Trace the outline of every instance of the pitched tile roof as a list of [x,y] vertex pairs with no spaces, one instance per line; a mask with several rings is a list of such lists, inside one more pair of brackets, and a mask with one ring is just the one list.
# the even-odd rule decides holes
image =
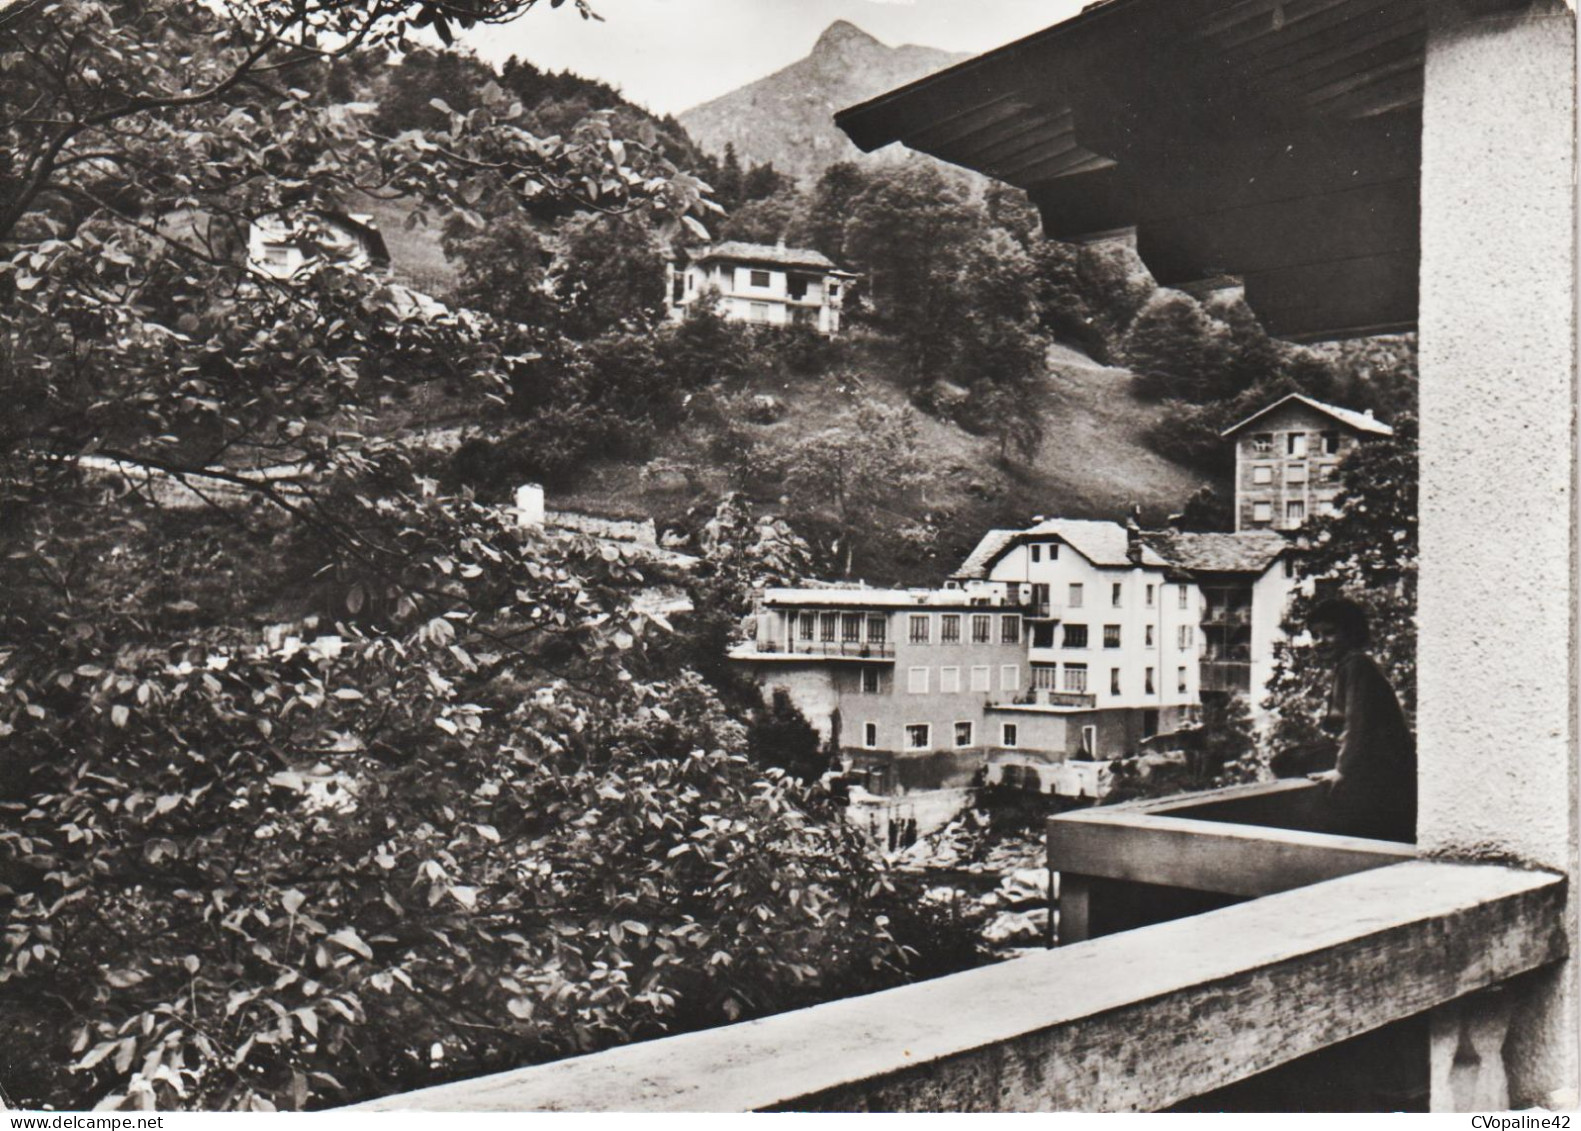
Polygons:
[[1221,436],[1228,437],[1244,429],[1256,421],[1291,401],[1296,401],[1358,431],[1376,435],[1393,436],[1393,429],[1369,415],[1349,409],[1320,402],[1301,394],[1292,393],[1267,406],[1222,432]]
[[1210,572],[1261,573],[1274,563],[1291,544],[1285,537],[1269,529],[1234,533],[1212,532],[1181,532],[1165,530],[1143,532],[1144,542],[1171,563],[1191,571]]
[[[1051,519],[1020,531],[992,530],[987,533],[953,576],[962,579],[982,579],[987,577],[992,566],[1013,544],[1045,535],[1053,535],[1070,546],[1096,566],[1125,568],[1132,565],[1127,553],[1129,544],[1126,528],[1118,523],[1101,520]],[[1171,563],[1143,544],[1142,565],[1154,568],[1168,568]]]
[[693,255],[693,260],[698,263],[720,259],[792,267],[807,267],[832,270],[837,266],[827,256],[813,249],[791,248],[780,245],[757,244],[740,241],[726,241],[697,251]]

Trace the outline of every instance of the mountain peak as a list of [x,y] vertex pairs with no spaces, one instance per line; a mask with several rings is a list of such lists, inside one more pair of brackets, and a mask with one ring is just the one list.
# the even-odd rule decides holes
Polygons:
[[848,21],[841,19],[834,22],[825,29],[817,41],[811,53],[815,56],[827,52],[832,52],[851,45],[883,47],[882,42]]

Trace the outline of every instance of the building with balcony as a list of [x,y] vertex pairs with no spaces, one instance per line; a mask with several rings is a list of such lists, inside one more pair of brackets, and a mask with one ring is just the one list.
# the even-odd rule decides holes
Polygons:
[[1162,557],[1191,575],[1200,596],[1199,687],[1202,697],[1237,694],[1245,699],[1256,724],[1267,722],[1264,708],[1274,671],[1275,644],[1285,637],[1281,625],[1296,584],[1288,538],[1270,530],[1251,530],[1237,533],[1152,531],[1143,535],[1148,545]]
[[[753,640],[731,652],[766,692],[782,688],[852,767],[867,773],[870,789],[884,794],[965,785],[984,766],[1029,768],[1043,792],[1065,792],[1066,776],[1037,770],[1070,762],[1102,763],[1138,751],[1143,739],[1188,724],[1200,700],[1201,598],[1192,579],[1146,545],[1140,532],[1112,522],[1054,519],[1017,531],[991,530],[942,589],[899,590],[817,587],[765,590],[757,606]],[[1092,796],[1093,783],[1084,779],[1079,795]]]
[[1294,531],[1309,518],[1333,512],[1339,489],[1339,465],[1347,454],[1368,438],[1393,435],[1393,430],[1367,413],[1327,404],[1294,392],[1225,430],[1222,437],[1235,442],[1235,531],[1271,530]]
[[697,250],[671,261],[667,268],[668,310],[670,319],[681,320],[694,305],[710,294],[716,297],[718,313],[727,320],[774,326],[804,326],[831,337],[839,332],[844,298],[854,275],[839,269],[830,259],[817,250],[729,241]]

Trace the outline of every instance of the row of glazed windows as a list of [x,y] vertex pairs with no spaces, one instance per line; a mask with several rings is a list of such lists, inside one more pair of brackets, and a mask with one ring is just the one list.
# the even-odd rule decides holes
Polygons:
[[[1089,689],[1089,666],[1084,663],[1063,663],[1065,664],[1031,665],[1032,686],[1037,689],[1075,693],[1086,693]],[[1124,694],[1122,669],[1111,667],[1108,694],[1117,696]],[[1180,665],[1177,669],[1177,692],[1186,693],[1189,688],[1189,665]],[[1155,667],[1145,667],[1143,693],[1147,695],[1156,694]]]
[[[932,642],[932,616],[928,614],[910,614],[908,621],[908,640],[910,644],[925,645]],[[972,644],[984,644],[992,642],[994,638],[993,616],[989,614],[972,614],[963,619],[969,619],[970,637]],[[939,618],[939,643],[944,644],[957,644],[961,642],[963,616],[959,614],[942,614]],[[998,641],[1003,644],[1019,644],[1021,637],[1021,618],[1019,614],[1000,614],[999,619]]]
[[[1089,626],[1082,624],[1063,624],[1061,646],[1066,649],[1089,649]],[[1103,648],[1116,650],[1122,646],[1121,625],[1108,624],[1103,626]],[[1195,632],[1193,625],[1181,625],[1176,627],[1176,644],[1178,649],[1187,649],[1194,646]],[[1148,648],[1156,647],[1155,625],[1143,625],[1144,635],[1143,645]],[[1034,646],[1052,646],[1052,639],[1046,645],[1042,643],[1042,637],[1034,635]]]
[[[1289,485],[1303,485],[1307,483],[1307,465],[1304,463],[1288,464],[1283,481]],[[1273,481],[1273,464],[1259,464],[1252,467],[1252,484],[1257,485],[1271,485]],[[1318,469],[1318,481],[1325,483],[1337,482],[1338,477],[1338,464],[1321,464]]]
[[[905,748],[915,750],[933,749],[932,723],[914,723],[905,726]],[[975,730],[974,723],[969,720],[953,722],[953,744],[957,749],[974,746]],[[999,734],[999,747],[1014,749],[1019,747],[1018,723],[1000,723]],[[879,744],[879,728],[877,722],[866,722],[863,726],[863,746],[868,749],[877,749]],[[1090,725],[1082,727],[1082,748],[1089,756],[1096,752],[1097,727]]]
[[[969,685],[962,687],[962,669],[957,666],[944,666],[939,669],[937,692],[944,694],[961,693],[964,689],[978,694],[991,691],[992,666],[988,665],[976,665],[968,669]],[[911,694],[929,694],[933,689],[932,668],[919,666],[908,668],[907,690]],[[1020,666],[1014,664],[1000,665],[1000,691],[1017,692],[1021,690]],[[877,669],[864,669],[863,691],[867,693],[869,686],[868,670],[872,670],[876,678]],[[875,693],[877,689],[877,679],[871,681]]]
[[[1284,455],[1291,457],[1302,458],[1307,456],[1311,447],[1310,433],[1303,431],[1284,432]],[[1336,431],[1326,431],[1317,434],[1318,440],[1317,450],[1324,455],[1337,455],[1340,451],[1342,442],[1340,433]],[[1256,433],[1250,437],[1250,450],[1255,453],[1264,454],[1272,453],[1276,447],[1275,433]]]
[[[1068,585],[1067,608],[1082,608],[1085,604],[1085,583],[1073,582]],[[1032,583],[1033,604],[1046,605],[1049,600],[1049,586],[1041,583]],[[1111,607],[1120,608],[1124,606],[1124,582],[1112,582],[1111,587]],[[1156,607],[1158,585],[1148,582],[1144,587],[1145,607],[1150,608]],[[1188,609],[1190,602],[1188,585],[1176,585],[1177,608]]]

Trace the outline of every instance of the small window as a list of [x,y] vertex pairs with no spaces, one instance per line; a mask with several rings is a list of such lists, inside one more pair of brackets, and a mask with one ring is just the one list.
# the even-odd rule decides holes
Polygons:
[[847,613],[842,615],[841,625],[842,629],[842,641],[848,643],[856,643],[860,641],[861,629],[861,618],[860,614]]
[[1003,723],[1002,728],[1001,745],[1012,749],[1018,745],[1018,725],[1014,723]]
[[820,641],[831,642],[835,640],[838,621],[838,615],[832,612],[828,612],[820,614]]
[[1068,664],[1064,665],[1064,690],[1068,692],[1083,693],[1087,691],[1087,664]]
[[1144,693],[1148,695],[1155,694],[1155,670],[1151,667],[1145,668],[1144,681]]
[[840,294],[840,284],[833,282],[829,282],[826,286],[826,293],[830,299],[837,299]]
[[1178,648],[1183,649],[1187,649],[1193,646],[1194,640],[1193,626],[1189,625],[1183,625],[1178,627]]
[[1268,485],[1272,483],[1273,479],[1273,470],[1271,465],[1255,465],[1252,470],[1252,481],[1254,485]]
[[870,614],[867,619],[867,638],[869,643],[880,644],[884,643],[886,639],[886,619],[883,615],[875,614]]
[[1103,645],[1106,649],[1121,648],[1121,625],[1104,625],[1103,634]]
[[971,680],[970,691],[975,692],[981,692],[985,693],[991,691],[991,668],[987,665],[976,665],[971,668]]
[[1308,450],[1308,435],[1303,432],[1292,432],[1287,435],[1287,455],[1293,457],[1306,457]]
[[1088,647],[1088,625],[1068,624],[1064,626],[1063,647],[1067,649],[1084,649]]
[[960,668],[956,666],[941,667],[940,688],[940,693],[960,693]]
[[958,748],[971,746],[973,741],[973,725],[971,721],[957,721],[954,725],[954,745]]
[[770,306],[766,303],[754,303],[749,304],[749,321],[761,323],[767,323],[770,319]]
[[1093,725],[1084,725],[1081,732],[1081,749],[1087,757],[1095,759],[1097,754],[1097,727]]
[[1010,664],[1001,666],[1001,690],[1007,692],[1015,692],[1020,690],[1019,665]]
[[865,748],[870,749],[876,749],[878,744],[878,728],[876,723],[872,722],[865,722],[863,730],[863,743]]
[[1032,665],[1033,687],[1039,689],[1053,689],[1057,687],[1057,665]]
[[880,672],[878,668],[873,666],[864,666],[861,670],[861,691],[865,694],[878,694],[880,690]]
[[926,614],[914,615],[909,617],[909,643],[914,644],[928,644],[930,640],[930,618]]
[[814,639],[817,619],[816,614],[808,612],[800,614],[800,635],[803,640],[810,641]]
[[1112,607],[1118,608],[1123,606],[1123,583],[1116,582],[1112,584]]
[[1339,453],[1341,441],[1340,433],[1335,431],[1322,432],[1321,447],[1322,453],[1326,455],[1334,455]]
[[1069,607],[1074,608],[1081,608],[1083,605],[1083,585],[1080,583],[1071,583],[1069,586]]
[[1110,694],[1118,696],[1122,694],[1121,685],[1121,668],[1111,668],[1110,689]]
[[1303,500],[1289,500],[1286,504],[1286,512],[1285,517],[1288,522],[1299,522],[1304,521],[1306,515],[1305,504]]
[[1042,548],[1040,544],[1031,544],[1029,548],[1031,562],[1037,563],[1041,562],[1041,552]]
[[1338,465],[1333,463],[1320,465],[1319,472],[1319,478],[1321,482],[1330,483],[1334,482],[1338,480]]
[[1177,682],[1177,690],[1181,693],[1186,693],[1188,689],[1188,670],[1187,666],[1180,666],[1178,669]]
[[1145,589],[1145,604],[1147,608],[1151,608],[1155,607],[1156,585],[1149,583]]
[[1272,521],[1272,504],[1265,501],[1263,502],[1255,502],[1253,505],[1253,521],[1257,523],[1267,523]]
[[929,724],[911,724],[906,726],[907,746],[911,749],[928,749],[931,745],[931,728]]
[[1142,733],[1144,738],[1150,738],[1159,734],[1160,714],[1158,710],[1151,709],[1142,711]]
[[908,691],[912,694],[927,694],[929,690],[929,667],[911,667],[908,672]]
[[1150,648],[1155,646],[1155,625],[1147,624],[1144,628],[1144,646]]
[[991,639],[991,616],[986,614],[973,614],[972,619],[972,643],[989,643]]
[[1290,556],[1286,556],[1282,559],[1283,575],[1286,579],[1294,579],[1296,576],[1296,562],[1294,558]]
[[1020,634],[1021,620],[1018,614],[1003,614],[1001,618],[1001,643],[1013,645],[1020,643]]
[[941,643],[948,644],[956,644],[960,642],[961,628],[961,616],[957,614],[944,614],[941,618]]
[[1179,609],[1188,609],[1189,605],[1189,592],[1188,587],[1184,584],[1177,585],[1177,604]]
[[1034,648],[1053,648],[1054,644],[1055,625],[1050,623],[1032,625],[1031,643]]
[[1301,485],[1307,482],[1307,468],[1305,463],[1292,463],[1287,466],[1285,479],[1287,483],[1293,485]]
[[1251,441],[1252,450],[1256,452],[1263,453],[1271,452],[1273,449],[1273,435],[1270,433],[1262,433],[1258,434],[1254,434]]
[[763,270],[757,270],[755,269],[750,271],[750,285],[755,288],[768,288],[771,284],[771,279],[770,272]]

